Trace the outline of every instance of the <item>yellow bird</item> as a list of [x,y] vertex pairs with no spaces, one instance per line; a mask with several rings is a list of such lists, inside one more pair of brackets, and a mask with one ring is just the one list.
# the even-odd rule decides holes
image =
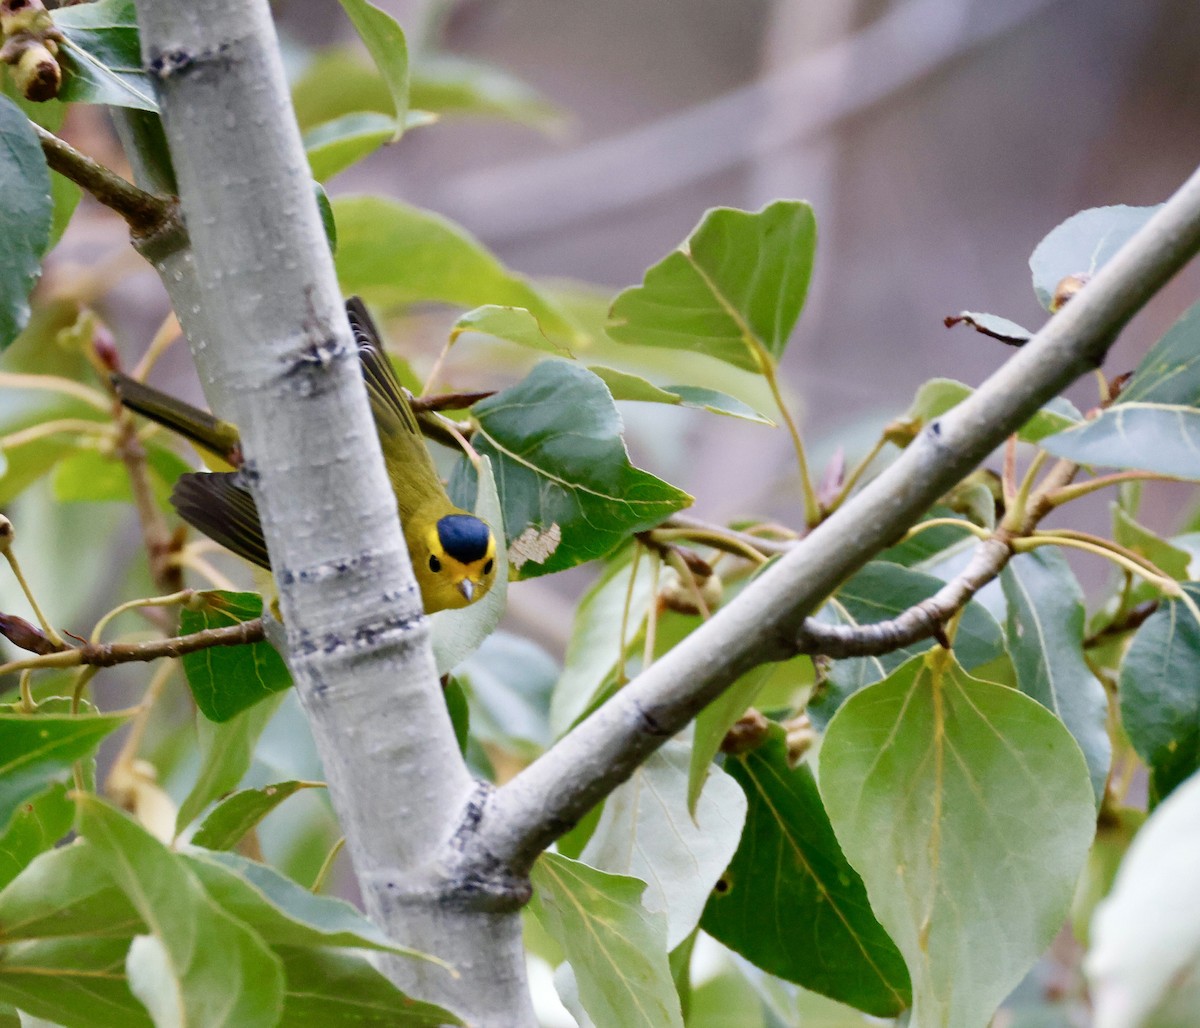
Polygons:
[[[370,404],[406,540],[426,612],[463,607],[484,597],[495,579],[496,541],[486,522],[454,506],[447,495],[422,436],[407,396],[382,348],[377,331],[362,301],[357,296],[347,301],[347,312],[355,337]],[[182,474],[170,498],[183,520],[224,546],[262,568],[271,568],[256,506],[238,471]],[[118,372],[112,376],[121,404],[179,433],[212,456],[236,468],[242,462],[237,427]]]

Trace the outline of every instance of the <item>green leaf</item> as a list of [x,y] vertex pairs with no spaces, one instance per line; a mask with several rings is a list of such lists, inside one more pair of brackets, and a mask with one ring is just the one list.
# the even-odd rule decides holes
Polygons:
[[51,174],[50,179],[52,206],[52,218],[47,251],[53,249],[62,237],[82,196],[82,190],[73,182],[60,174]]
[[486,335],[533,349],[558,355],[571,357],[570,350],[556,342],[547,335],[535,316],[525,308],[508,306],[484,305],[462,315],[452,329],[449,340],[451,344],[457,342],[460,336],[467,333]]
[[777,201],[755,214],[723,207],[709,211],[681,247],[646,272],[642,285],[621,292],[613,303],[608,333],[617,341],[700,352],[754,372],[779,359],[804,304],[811,274],[816,241],[816,225],[811,206],[797,201]]
[[559,130],[566,120],[563,111],[525,83],[503,70],[482,62],[458,55],[438,54],[423,56],[412,72],[410,101],[415,107],[447,115],[471,115],[502,118],[545,131]]
[[[56,500],[62,503],[79,502],[115,502],[132,503],[133,497],[128,471],[123,461],[116,455],[103,453],[97,449],[79,447],[56,463],[52,477],[52,486]],[[150,483],[156,502],[163,511],[172,511],[169,496],[179,476],[192,470],[191,466],[171,449],[153,443],[145,446]]]
[[145,930],[144,921],[114,881],[107,865],[107,854],[86,841],[77,841],[72,844],[45,852],[37,857],[0,892],[0,922],[5,942],[74,937],[90,942],[103,939],[128,939]]
[[0,212],[0,231],[5,243],[0,249],[0,350],[8,347],[26,325],[30,316],[28,297],[41,272],[41,259],[49,245],[53,213],[50,177],[38,138],[24,113],[6,97],[0,96],[0,182],[3,188],[4,202]]
[[227,797],[212,810],[191,839],[192,845],[212,850],[229,850],[234,848],[242,838],[281,803],[296,792],[313,784],[294,780],[272,784],[259,789],[242,790]]
[[1001,572],[1001,581],[1008,604],[1007,641],[1021,691],[1055,713],[1074,737],[1086,759],[1097,806],[1103,797],[1113,750],[1108,732],[1108,701],[1105,689],[1089,668],[1083,653],[1085,618],[1083,594],[1063,554],[1047,546],[1034,551],[1016,555]]
[[[293,684],[284,661],[269,642],[261,641],[247,645],[212,647],[184,655],[181,663],[198,709],[211,721],[224,722],[274,694],[287,690]],[[261,616],[263,609],[262,596],[252,592],[211,591],[205,594],[207,603],[200,609],[183,608],[180,618],[180,633],[187,634],[239,624]]]
[[[1113,521],[1113,538],[1115,542],[1150,561],[1166,575],[1179,581],[1188,580],[1191,554],[1185,549],[1173,544],[1139,523],[1127,512],[1119,502],[1113,502],[1111,506]],[[1157,599],[1159,595],[1157,588],[1150,583],[1140,582],[1134,586],[1135,591],[1143,588],[1149,598]]]
[[65,73],[59,100],[108,105],[157,112],[154,88],[148,75],[143,71],[134,0],[97,0],[97,2],[64,7],[54,11],[52,15],[56,25],[65,35],[66,41],[60,55],[63,59]]
[[210,898],[183,858],[166,847],[124,815],[89,794],[79,799],[80,832],[107,858],[111,875],[133,904],[151,932],[138,954],[138,941],[129,955],[130,987],[160,1021],[164,1017],[174,1024],[236,1025],[240,1028],[273,1028],[279,1021],[283,999],[282,965],[253,931],[226,913]]
[[693,814],[702,789],[713,766],[713,762],[729,730],[749,708],[772,674],[772,665],[763,665],[746,672],[727,688],[697,716],[689,767],[688,808]]
[[[447,674],[477,649],[499,624],[506,608],[508,580],[508,562],[500,559],[491,589],[481,600],[460,610],[443,610],[429,615],[435,659],[439,676]],[[504,520],[490,459],[481,456],[476,499],[472,512],[488,524],[500,539],[504,537]]]
[[1117,404],[1139,402],[1186,406],[1200,406],[1200,304],[1196,304],[1187,311],[1150,350],[1142,359],[1132,377],[1121,391]]
[[549,851],[540,856],[530,877],[535,891],[529,908],[544,930],[560,945],[576,977],[582,1006],[598,1028],[624,1028],[631,1025],[652,1025],[656,1028],[684,1028],[667,958],[665,916],[648,912],[639,901],[646,884],[634,878],[608,874]]
[[647,910],[667,915],[667,949],[680,945],[696,929],[710,892],[736,851],[746,815],[746,800],[734,780],[715,767],[693,813],[688,808],[687,789],[690,746],[672,739],[648,758],[631,777],[607,797],[600,819],[579,860],[607,873],[628,875],[648,883],[641,903]]
[[550,728],[555,737],[560,736],[588,709],[606,684],[617,672],[626,651],[639,634],[650,604],[653,573],[651,562],[643,557],[632,567],[635,549],[629,546],[608,563],[600,577],[585,594],[578,605],[562,673],[554,692],[550,709]]
[[[1200,623],[1190,607],[1180,600],[1169,600],[1138,629],[1122,663],[1119,686],[1121,721],[1134,748],[1151,770],[1152,795],[1161,800],[1200,766],[1200,678],[1195,671],[1200,665]],[[1181,586],[1194,603],[1200,603],[1200,582]]]
[[444,685],[443,692],[460,754],[466,754],[470,738],[470,708],[466,690],[461,677],[450,676]]
[[257,740],[284,698],[284,693],[277,693],[273,697],[246,710],[226,722],[216,723],[204,718],[197,718],[200,754],[200,771],[196,782],[180,807],[176,823],[177,834],[183,830],[209,803],[236,788],[250,766]]
[[[395,115],[401,126],[408,110],[409,81],[407,44],[402,28],[390,15],[363,0],[341,0],[342,5],[371,56],[388,89]],[[397,139],[402,128],[398,126],[396,132]]]
[[[905,417],[910,422],[914,434],[931,421],[949,411],[974,392],[970,386],[952,379],[936,378],[924,383],[919,389]],[[1081,422],[1082,416],[1070,402],[1062,398],[1057,398],[1040,410],[1018,430],[1018,438],[1025,442],[1035,443],[1046,437],[1073,427]]]
[[69,1028],[152,1028],[152,1022],[145,1009],[130,991],[125,972],[125,961],[130,941],[127,937],[119,939],[62,938],[5,944],[0,962],[0,999],[10,1002],[25,1012]]
[[322,183],[369,155],[394,138],[398,130],[398,123],[394,117],[374,112],[355,112],[318,125],[304,134],[303,141],[312,174],[315,180]]
[[1194,857],[1200,849],[1200,777],[1192,776],[1156,809],[1134,840],[1119,871],[1112,894],[1098,909],[1092,925],[1093,944],[1084,965],[1091,987],[1097,1028],[1123,1028],[1127,1026],[1185,1026],[1195,1023],[1198,997],[1196,984],[1200,966],[1200,921],[1194,914],[1200,902],[1200,863]]
[[1041,444],[1051,454],[1082,464],[1115,468],[1143,470],[1185,479],[1200,479],[1200,410],[1186,406],[1130,402],[1118,404],[1101,412],[1097,417],[1076,427],[1044,439]]
[[599,365],[590,365],[588,369],[604,381],[614,400],[653,402],[699,409],[772,426],[775,422],[733,397],[718,391],[695,386],[675,385],[660,387],[635,374]]
[[894,1016],[910,1004],[909,982],[902,957],[872,913],[862,881],[842,855],[818,795],[812,772],[805,764],[790,770],[784,731],[775,725],[764,745],[725,764],[745,793],[749,804],[745,831],[733,861],[710,898],[701,923],[704,930],[763,970],[880,1016]]
[[533,758],[548,746],[551,740],[549,721],[550,698],[559,675],[559,666],[551,656],[533,642],[503,631],[499,631],[488,637],[477,652],[456,669],[457,680],[463,685],[470,711],[471,736],[481,742],[492,743],[505,750]]
[[[319,124],[357,113],[372,112],[394,117],[395,109],[388,87],[373,64],[365,60],[357,48],[347,46],[326,48],[318,50],[292,85],[292,98],[299,127],[306,132]],[[335,82],[338,89],[331,89],[329,84]]]
[[913,984],[912,1024],[982,1028],[1061,928],[1095,828],[1094,797],[1086,763],[1071,735],[1045,707],[1016,690],[971,678],[943,650],[907,662],[886,679],[849,698],[827,727],[820,755],[820,791],[842,850],[863,879],[874,912],[904,955]]
[[0,834],[0,888],[6,886],[38,855],[51,849],[72,830],[75,806],[66,796],[66,785],[57,783],[18,806],[6,831]]
[[994,314],[963,311],[957,315],[945,318],[945,326],[949,328],[961,323],[973,328],[979,333],[1013,346],[1021,346],[1031,338],[1033,333],[1008,319]]
[[66,715],[36,714],[32,715],[0,713],[0,829],[6,830],[14,813],[23,801],[43,791],[51,782],[68,773],[75,761],[91,754],[102,739],[128,721],[128,716]]
[[269,945],[368,948],[445,965],[441,961],[395,943],[353,906],[340,899],[316,895],[269,867],[233,853],[194,850],[183,855],[184,862],[209,895],[225,912],[251,928]]
[[462,1025],[462,1021],[447,1010],[410,997],[399,990],[362,955],[331,949],[282,946],[278,951],[286,977],[283,1012],[280,1023],[288,1028],[435,1028],[442,1025]]
[[424,302],[438,302],[470,308],[487,304],[524,307],[531,311],[548,332],[571,337],[573,329],[556,308],[521,277],[505,268],[496,258],[462,228],[439,216],[395,201],[371,197],[338,198],[333,205],[340,239],[336,265],[343,293],[360,295],[370,304],[387,307]]
[[337,229],[331,204],[327,194],[319,182],[314,181],[313,186],[319,212],[331,256],[336,256],[338,247]]
[[[472,441],[478,452],[491,458],[503,505],[509,560],[523,578],[555,572],[603,556],[634,532],[650,527],[691,503],[691,496],[631,464],[621,436],[622,423],[605,385],[589,371],[565,361],[551,360],[538,364],[522,382],[474,405],[473,412],[479,427]],[[457,498],[469,492],[475,474],[466,460],[460,462],[451,481],[451,496]]]
[[1158,207],[1109,206],[1081,211],[1052,230],[1039,244],[1030,258],[1034,289],[1040,303],[1048,310],[1059,283],[1067,276],[1093,274],[1110,259],[1125,242],[1157,211]]

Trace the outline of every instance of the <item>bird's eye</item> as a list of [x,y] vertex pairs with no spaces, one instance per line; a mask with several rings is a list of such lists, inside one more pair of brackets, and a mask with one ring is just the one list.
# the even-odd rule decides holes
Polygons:
[[483,573],[486,575],[491,574],[494,566],[494,562],[493,559],[489,558],[483,567]]
[[431,554],[429,558],[428,564],[430,571],[436,573],[441,571],[442,567],[441,563],[436,555]]

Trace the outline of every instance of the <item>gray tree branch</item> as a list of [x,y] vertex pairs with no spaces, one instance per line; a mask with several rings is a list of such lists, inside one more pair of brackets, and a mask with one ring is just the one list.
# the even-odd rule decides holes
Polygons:
[[747,669],[795,654],[801,623],[839,584],[897,536],[1037,410],[1081,374],[1099,365],[1122,326],[1200,249],[1200,172],[1196,172],[1146,225],[1040,332],[962,404],[927,426],[893,465],[797,544],[778,563],[692,635],[652,665],[490,798],[475,839],[477,863],[517,870],[529,867],[537,855]]

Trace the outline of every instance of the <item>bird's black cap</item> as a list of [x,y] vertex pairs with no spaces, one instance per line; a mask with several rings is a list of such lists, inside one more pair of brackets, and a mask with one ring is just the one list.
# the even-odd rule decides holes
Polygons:
[[479,560],[486,554],[491,536],[488,526],[481,520],[471,515],[463,514],[450,514],[442,517],[437,523],[438,537],[445,552],[465,565]]

